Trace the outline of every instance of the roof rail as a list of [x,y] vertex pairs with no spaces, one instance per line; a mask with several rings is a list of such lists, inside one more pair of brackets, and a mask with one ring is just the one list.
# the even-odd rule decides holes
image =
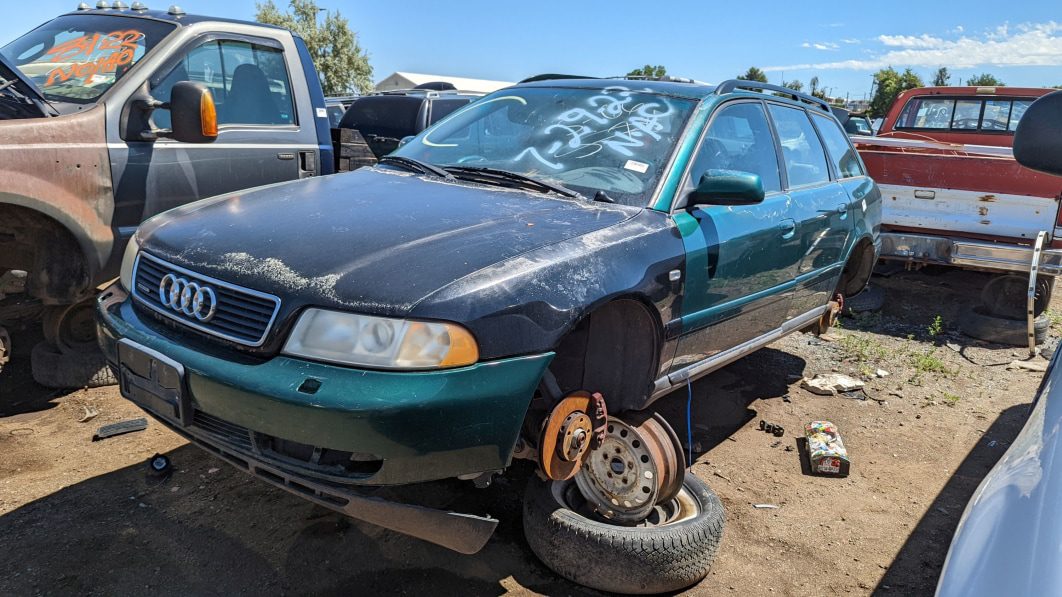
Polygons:
[[567,74],[548,73],[531,76],[518,82],[521,84],[539,81],[552,80],[575,79],[595,79],[599,77],[595,77]]
[[792,99],[819,107],[828,113],[832,113],[829,103],[819,98],[799,92],[789,88],[756,81],[736,79],[721,82],[716,88],[714,93],[718,95],[729,93],[735,89],[739,89],[753,91],[769,91],[791,97]]

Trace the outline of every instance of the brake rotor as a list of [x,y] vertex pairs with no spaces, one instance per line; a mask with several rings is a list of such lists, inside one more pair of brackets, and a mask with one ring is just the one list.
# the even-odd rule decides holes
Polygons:
[[643,521],[657,503],[673,498],[681,487],[684,476],[681,447],[669,426],[655,416],[646,418],[634,427],[614,417],[609,419],[605,439],[587,455],[586,460],[575,476],[575,481],[588,504],[601,516],[620,523],[633,524]]
[[580,467],[591,443],[592,431],[592,421],[589,414],[593,400],[588,392],[576,392],[559,401],[543,425],[539,440],[539,462],[543,472],[549,478],[555,480],[566,480],[571,478]]

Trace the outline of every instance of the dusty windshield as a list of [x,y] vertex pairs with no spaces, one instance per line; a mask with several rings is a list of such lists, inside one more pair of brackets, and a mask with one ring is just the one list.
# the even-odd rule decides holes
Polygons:
[[430,128],[394,153],[444,167],[454,166],[498,168],[559,184],[588,196],[602,190],[617,202],[640,206],[646,204],[665,168],[696,102],[623,86],[612,86],[600,89],[553,88],[530,87],[502,90],[477,101]]
[[79,103],[87,103],[95,100],[107,90],[162,39],[174,29],[174,25],[146,19],[101,15],[66,15],[54,19],[10,43],[0,50],[21,72],[35,83],[49,100]]

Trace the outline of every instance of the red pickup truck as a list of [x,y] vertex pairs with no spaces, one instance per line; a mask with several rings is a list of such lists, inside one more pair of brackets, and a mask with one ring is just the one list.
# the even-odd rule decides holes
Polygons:
[[[1002,285],[991,285],[985,303],[1000,303],[999,296],[1012,296],[1022,278],[1028,280],[1038,234],[1045,230],[1040,265],[1036,314],[1046,307],[1054,276],[1062,275],[1062,216],[1059,212],[1062,177],[1032,171],[1015,162],[1011,149],[1015,128],[1027,108],[1037,98],[1055,90],[1047,89],[1004,87],[929,87],[910,90],[898,95],[876,136],[852,138],[883,195],[882,258],[919,264],[934,263],[1009,274]],[[1024,314],[1024,299],[1017,313]]]

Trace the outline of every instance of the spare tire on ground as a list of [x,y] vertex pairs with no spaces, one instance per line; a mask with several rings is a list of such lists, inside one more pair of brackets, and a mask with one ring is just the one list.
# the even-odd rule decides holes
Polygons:
[[530,481],[525,494],[523,524],[527,541],[539,559],[561,576],[585,586],[604,591],[631,594],[646,594],[675,591],[691,586],[705,577],[722,537],[725,516],[720,500],[705,483],[692,474],[687,474],[678,495],[662,506],[656,506],[647,521],[638,526],[623,526],[607,522],[591,513],[574,482],[545,482],[534,476]]
[[[965,335],[988,342],[1018,346],[1028,346],[1027,319],[999,317],[988,313],[987,309],[981,305],[965,310],[960,314],[958,324],[960,329]],[[1034,320],[1035,341],[1037,345],[1042,344],[1046,339],[1050,324],[1050,319],[1045,315],[1041,315]]]
[[100,387],[117,384],[117,379],[108,365],[102,352],[97,349],[81,352],[63,353],[50,342],[40,342],[34,346],[31,352],[31,372],[35,381],[42,386],[60,389]]

